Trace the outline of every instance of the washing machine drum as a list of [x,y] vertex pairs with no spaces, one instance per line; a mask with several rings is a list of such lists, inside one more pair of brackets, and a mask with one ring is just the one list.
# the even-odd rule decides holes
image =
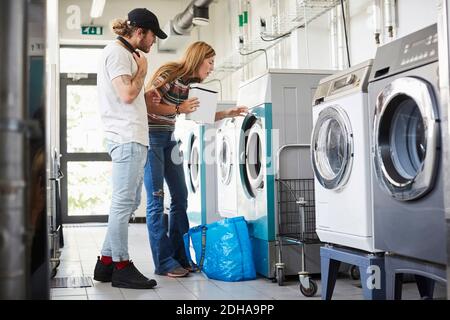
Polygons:
[[342,188],[347,182],[351,171],[353,159],[353,138],[351,126],[349,119],[345,111],[340,106],[331,106],[324,109],[319,113],[317,121],[314,127],[312,138],[312,161],[315,175],[320,184],[327,189],[333,190]]
[[218,157],[217,161],[220,180],[223,185],[229,185],[231,180],[233,166],[232,155],[233,157],[231,141],[229,135],[219,135],[218,140],[217,151]]
[[199,190],[200,184],[200,145],[198,137],[192,134],[190,141],[190,148],[188,164],[189,178],[189,184],[191,188],[191,191],[196,192]]
[[386,192],[396,199],[405,201],[417,199],[429,192],[433,188],[438,162],[438,154],[440,133],[437,104],[432,86],[421,79],[409,77],[396,79],[384,88],[377,98],[374,122],[373,148],[374,154],[374,163],[378,181]]

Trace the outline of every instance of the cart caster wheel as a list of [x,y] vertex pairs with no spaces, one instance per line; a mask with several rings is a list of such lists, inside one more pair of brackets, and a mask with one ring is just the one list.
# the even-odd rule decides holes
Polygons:
[[277,268],[276,273],[276,279],[279,286],[283,286],[284,282],[284,268]]
[[360,280],[360,276],[359,267],[354,265],[353,264],[349,270],[349,275],[352,280]]
[[318,288],[316,282],[310,279],[309,280],[309,288],[305,288],[300,282],[300,290],[302,294],[306,297],[314,297],[317,292]]

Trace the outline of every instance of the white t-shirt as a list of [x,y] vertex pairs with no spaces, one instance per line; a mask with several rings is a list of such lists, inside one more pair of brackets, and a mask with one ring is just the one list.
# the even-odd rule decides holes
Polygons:
[[132,55],[129,51],[116,42],[113,42],[105,47],[100,59],[97,80],[97,87],[99,99],[100,111],[100,115],[102,120],[106,138],[120,144],[132,142],[136,142],[146,146],[149,145],[147,114],[146,105],[144,95],[144,87],[135,99],[131,104],[127,104],[122,101],[116,92],[111,81],[120,76],[125,75],[133,76],[138,70],[137,64]]

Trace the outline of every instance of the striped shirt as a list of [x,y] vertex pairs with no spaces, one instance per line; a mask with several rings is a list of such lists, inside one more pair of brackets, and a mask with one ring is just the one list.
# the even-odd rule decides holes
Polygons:
[[[174,131],[175,127],[176,118],[175,107],[183,102],[188,99],[189,91],[189,85],[192,83],[199,82],[199,78],[192,78],[187,80],[189,81],[184,81],[180,78],[166,84],[158,89],[161,96],[161,103],[174,106],[174,113],[169,115],[148,114],[148,121],[149,131]],[[154,87],[158,87],[158,85],[164,81],[163,76],[159,76],[152,84]]]

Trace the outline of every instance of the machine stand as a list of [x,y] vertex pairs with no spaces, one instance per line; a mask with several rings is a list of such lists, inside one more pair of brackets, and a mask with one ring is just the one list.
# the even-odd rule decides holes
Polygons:
[[343,262],[359,267],[362,289],[363,287],[363,295],[366,300],[385,300],[385,285],[384,256],[353,249],[329,246],[321,247],[320,253],[321,259],[322,294],[321,292],[322,300],[331,300],[333,293],[340,265]]

